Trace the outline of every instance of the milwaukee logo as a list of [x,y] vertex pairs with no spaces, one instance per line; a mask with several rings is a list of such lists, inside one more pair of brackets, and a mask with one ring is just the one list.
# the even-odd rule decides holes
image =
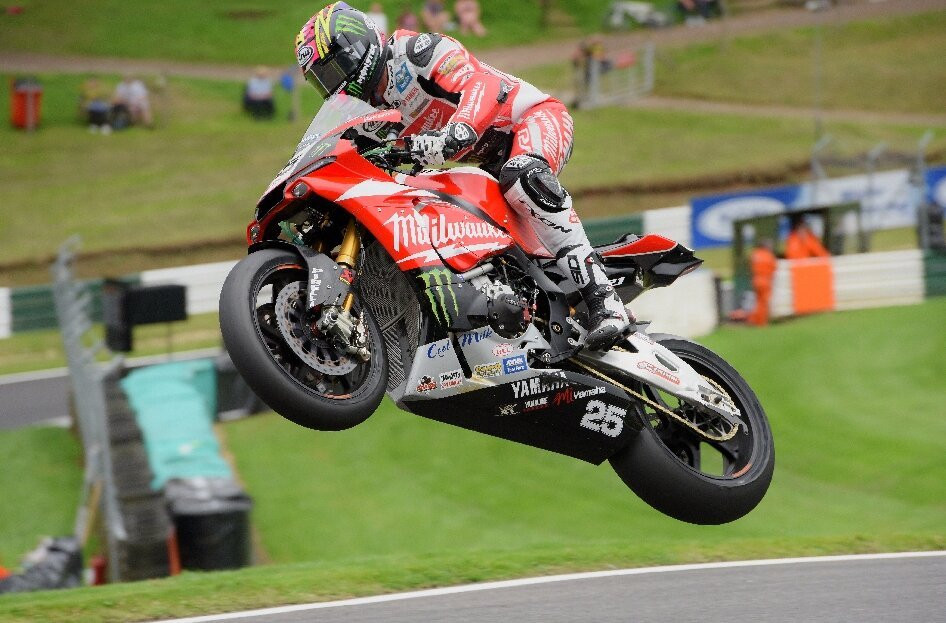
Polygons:
[[502,231],[487,223],[480,221],[461,221],[453,222],[442,216],[430,218],[422,214],[415,213],[408,215],[394,214],[384,224],[392,230],[394,252],[403,249],[410,249],[419,245],[439,247],[446,244],[463,239],[504,239],[505,235]]

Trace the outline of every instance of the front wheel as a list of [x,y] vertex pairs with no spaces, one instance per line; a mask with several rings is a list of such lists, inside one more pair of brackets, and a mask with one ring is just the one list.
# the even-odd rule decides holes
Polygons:
[[743,424],[733,438],[725,441],[710,441],[666,412],[672,412],[691,422],[700,417],[692,407],[652,387],[638,383],[637,388],[662,410],[646,404],[643,408],[645,427],[629,445],[609,459],[613,468],[621,478],[640,498],[659,511],[679,520],[696,524],[720,524],[733,521],[747,514],[761,501],[769,486],[774,471],[774,446],[770,427],[763,409],[753,391],[732,366],[710,350],[693,342],[675,336],[653,335],[654,339],[681,358],[718,389],[726,393],[740,410]]
[[379,329],[370,314],[356,301],[353,310],[362,314],[367,330],[370,359],[365,362],[341,352],[320,333],[305,308],[307,274],[301,259],[290,250],[266,249],[250,254],[235,266],[225,281],[220,298],[220,325],[225,346],[235,366],[252,389],[268,406],[284,417],[304,427],[320,430],[343,430],[359,424],[372,414],[382,400],[387,382],[387,364]]

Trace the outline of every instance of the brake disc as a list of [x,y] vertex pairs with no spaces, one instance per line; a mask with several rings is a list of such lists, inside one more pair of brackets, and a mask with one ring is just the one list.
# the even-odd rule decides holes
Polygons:
[[329,342],[308,324],[305,311],[306,293],[301,287],[299,282],[293,282],[285,286],[278,294],[275,305],[275,314],[279,330],[286,343],[305,365],[322,373],[333,376],[340,376],[351,373],[360,363],[343,353]]

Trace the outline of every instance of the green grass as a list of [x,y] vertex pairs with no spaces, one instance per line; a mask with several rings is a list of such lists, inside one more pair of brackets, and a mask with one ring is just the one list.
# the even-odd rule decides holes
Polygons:
[[[21,0],[24,11],[20,16],[0,16],[0,50],[32,51],[55,55],[111,56],[133,58],[156,58],[223,63],[288,65],[294,62],[293,39],[308,18],[328,2],[302,3],[285,0],[258,2],[215,0],[199,3],[174,0],[144,4],[110,0],[87,0],[79,4],[62,0]],[[489,32],[485,38],[465,37],[463,41],[475,49],[524,43],[578,34],[597,28],[605,11],[599,0],[559,0],[560,17],[549,31],[543,31],[539,25],[539,7],[536,1],[506,2],[499,0],[481,0],[482,20]],[[397,14],[406,3],[420,10],[420,1],[381,0],[393,29]],[[371,2],[352,0],[350,5],[365,11]],[[234,18],[233,13],[246,15],[255,10],[257,18]]]
[[[83,76],[45,76],[44,127],[31,135],[0,127],[0,138],[5,144],[0,160],[0,263],[49,257],[63,240],[76,232],[82,235],[84,250],[148,247],[241,237],[259,195],[290,154],[307,121],[254,122],[240,112],[238,83],[172,79],[155,95],[160,127],[151,131],[136,128],[109,136],[91,135],[76,120],[76,98]],[[609,109],[576,113],[576,148],[562,179],[572,189],[763,168],[806,159],[810,147],[811,127],[805,120],[742,118],[736,116],[638,110]],[[894,146],[911,144],[922,128],[878,125],[832,124],[829,129],[841,142],[868,147],[880,139]],[[578,211],[585,216],[605,216],[624,207],[612,199],[582,201]],[[0,285],[20,283],[10,271],[0,271]],[[303,107],[310,115],[316,107],[315,96],[306,93]],[[7,115],[8,96],[0,91],[0,117]],[[288,108],[280,93],[280,116]],[[641,207],[666,207],[659,203]]]
[[[821,104],[827,110],[835,109],[942,114],[946,107],[946,69],[940,61],[946,45],[946,11],[919,15],[824,26],[820,68]],[[679,47],[659,49],[657,56],[655,95],[751,104],[810,108],[815,105],[814,45],[817,31],[811,28],[778,31],[756,36],[744,36]],[[570,65],[561,63],[532,68],[522,73],[523,77],[555,92],[574,91],[573,76]]]
[[72,534],[82,481],[80,444],[70,431],[54,428],[28,428],[11,431],[0,431],[0,455],[3,465],[0,471],[0,490],[3,496],[0,514],[0,564],[12,571],[16,570],[23,555],[37,546],[41,537]]
[[[920,15],[825,26],[822,33],[821,88],[824,108],[941,113],[946,109],[946,70],[941,61],[946,44],[946,11]],[[805,107],[815,104],[813,60],[817,30],[805,28],[666,51],[657,73],[658,94],[718,100]]]
[[610,470],[424,420],[385,406],[363,425],[341,434],[306,431],[271,414],[224,425],[223,429],[243,481],[255,501],[254,524],[274,564],[233,573],[197,574],[138,584],[10,597],[0,600],[0,620],[70,620],[123,621],[210,612],[565,571],[744,558],[946,548],[946,472],[944,390],[946,334],[935,329],[946,323],[946,297],[915,306],[830,314],[781,323],[765,329],[726,328],[703,340],[742,371],[768,411],[776,442],[776,473],[766,500],[747,517],[727,526],[696,527],[665,518],[634,497]]

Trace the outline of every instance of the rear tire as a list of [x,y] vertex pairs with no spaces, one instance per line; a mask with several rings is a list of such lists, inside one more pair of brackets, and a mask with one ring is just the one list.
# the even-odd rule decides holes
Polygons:
[[[351,371],[334,375],[314,369],[299,357],[286,342],[275,319],[278,292],[289,287],[305,292],[306,272],[304,264],[294,252],[282,249],[265,249],[250,254],[235,266],[225,281],[220,298],[220,324],[225,346],[235,366],[252,390],[271,408],[284,417],[304,427],[319,430],[343,430],[361,423],[375,411],[383,398],[387,382],[387,363],[379,329],[367,309],[362,310],[368,330],[371,359],[354,367]],[[346,370],[351,364],[340,365],[344,356],[324,347],[320,355],[330,364],[339,365],[340,372]]]
[[[697,371],[726,391],[739,409],[749,434],[740,430],[731,441],[707,444],[685,426],[649,407],[644,412],[645,426],[629,445],[609,459],[613,468],[629,488],[655,509],[678,520],[703,525],[728,523],[746,515],[761,501],[769,486],[774,471],[774,445],[769,423],[757,397],[741,376],[725,361],[707,348],[685,339],[666,335],[650,336],[683,359]],[[706,458],[701,452],[701,446],[722,456],[717,473],[707,473]],[[661,400],[656,390],[638,383],[636,389],[643,389],[650,399]]]

